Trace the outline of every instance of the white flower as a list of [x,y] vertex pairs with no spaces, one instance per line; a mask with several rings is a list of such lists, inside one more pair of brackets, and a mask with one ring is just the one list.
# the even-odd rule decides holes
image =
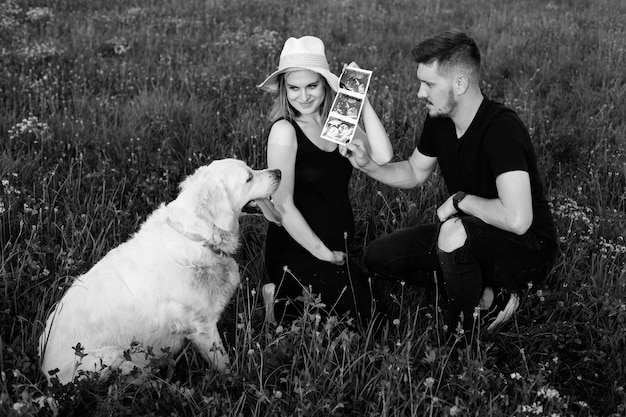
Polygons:
[[53,16],[52,10],[48,7],[34,7],[27,10],[26,15],[27,19],[31,22],[35,22],[46,21],[52,18]]
[[560,398],[560,394],[558,390],[552,388],[546,387],[542,387],[538,392],[538,396],[542,396],[548,399],[558,399]]

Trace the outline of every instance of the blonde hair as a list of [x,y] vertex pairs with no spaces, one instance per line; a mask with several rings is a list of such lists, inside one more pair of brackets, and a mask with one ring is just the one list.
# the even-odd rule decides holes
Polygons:
[[[287,90],[285,82],[285,75],[291,72],[299,69],[295,68],[293,70],[277,75],[277,81],[278,89],[274,103],[270,111],[269,118],[270,122],[273,122],[282,118],[291,121],[300,116],[300,113],[289,104],[287,97]],[[318,74],[320,80],[324,86],[325,96],[319,111],[320,115],[325,119],[328,115],[334,98],[334,93],[327,81],[321,74]]]

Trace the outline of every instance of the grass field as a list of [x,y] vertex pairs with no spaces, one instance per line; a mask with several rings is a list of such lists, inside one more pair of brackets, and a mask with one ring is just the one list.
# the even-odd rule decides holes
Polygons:
[[[626,74],[626,3],[622,0],[324,0],[307,2],[300,0],[96,0],[0,1],[0,291],[0,415],[346,416],[626,416]],[[459,353],[442,342],[441,316],[433,296],[400,283],[383,286],[395,319],[380,335],[347,332],[343,318],[320,322],[313,313],[282,327],[264,327],[259,291],[265,221],[257,217],[242,218],[241,285],[219,324],[234,366],[227,376],[211,371],[191,346],[164,361],[170,371],[151,370],[99,384],[92,380],[48,388],[38,365],[37,341],[48,311],[76,277],[132,234],[154,207],[175,197],[178,183],[197,167],[218,158],[237,157],[257,168],[265,167],[266,114],[272,101],[255,87],[275,68],[282,43],[288,36],[316,35],[324,39],[334,72],[350,60],[374,71],[369,97],[388,130],[398,160],[409,156],[424,116],[410,50],[421,38],[450,27],[464,30],[477,40],[485,60],[483,91],[516,110],[531,132],[560,238],[560,255],[545,285],[528,289],[516,317],[495,334],[482,334],[475,349]],[[403,191],[386,187],[358,173],[354,175],[352,193],[357,224],[356,258],[373,238],[417,222],[430,221],[446,193],[437,175],[422,189]]]

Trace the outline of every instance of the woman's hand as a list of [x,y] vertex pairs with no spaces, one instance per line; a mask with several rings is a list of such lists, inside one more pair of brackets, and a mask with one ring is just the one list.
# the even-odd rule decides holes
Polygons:
[[346,255],[344,252],[338,251],[329,251],[329,255],[327,259],[323,259],[324,261],[340,266],[344,264],[346,259]]

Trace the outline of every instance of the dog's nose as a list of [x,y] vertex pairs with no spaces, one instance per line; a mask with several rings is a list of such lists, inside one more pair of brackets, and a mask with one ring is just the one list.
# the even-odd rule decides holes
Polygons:
[[275,169],[274,172],[274,176],[275,174],[276,178],[280,180],[282,175],[281,171],[279,169]]

